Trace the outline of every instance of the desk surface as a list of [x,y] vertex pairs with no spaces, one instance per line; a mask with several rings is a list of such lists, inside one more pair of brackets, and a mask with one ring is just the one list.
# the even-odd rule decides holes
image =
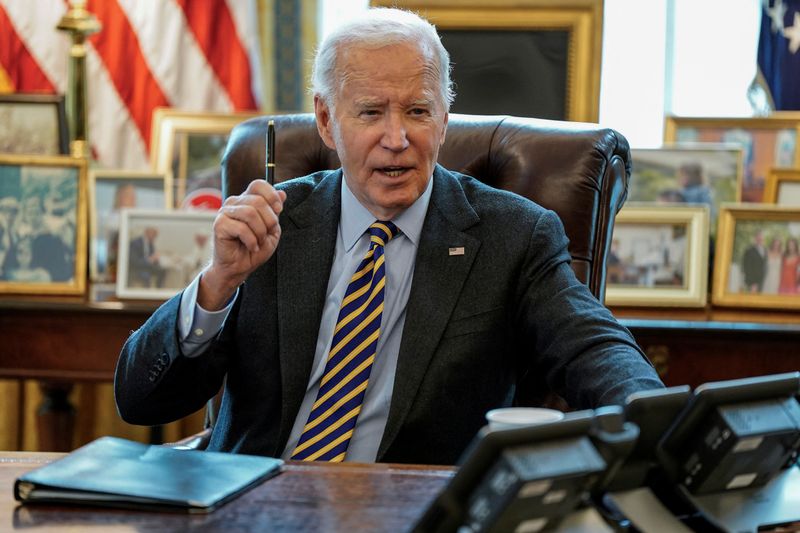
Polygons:
[[429,467],[377,464],[286,464],[283,472],[208,515],[192,515],[128,511],[98,508],[45,505],[20,505],[13,499],[13,482],[20,474],[63,456],[51,453],[0,452],[0,531],[18,530],[37,531],[170,532],[191,530],[237,532],[268,531],[314,531],[337,532],[378,531],[399,532],[408,530],[451,477],[454,471],[445,467]]

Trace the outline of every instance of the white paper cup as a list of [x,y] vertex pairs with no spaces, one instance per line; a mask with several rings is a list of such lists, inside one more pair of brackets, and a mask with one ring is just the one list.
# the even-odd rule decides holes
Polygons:
[[564,419],[564,413],[557,410],[545,408],[510,407],[491,410],[486,413],[486,418],[491,430],[510,429],[558,421]]

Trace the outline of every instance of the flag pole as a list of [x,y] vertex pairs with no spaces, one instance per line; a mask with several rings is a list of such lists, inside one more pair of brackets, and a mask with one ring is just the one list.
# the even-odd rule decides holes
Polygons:
[[102,27],[98,20],[86,9],[86,0],[72,0],[68,11],[58,23],[57,29],[69,33],[72,40],[69,54],[68,87],[66,97],[66,109],[70,141],[70,152],[73,157],[90,158],[88,127],[86,56],[87,51],[86,42],[86,36],[98,32]]

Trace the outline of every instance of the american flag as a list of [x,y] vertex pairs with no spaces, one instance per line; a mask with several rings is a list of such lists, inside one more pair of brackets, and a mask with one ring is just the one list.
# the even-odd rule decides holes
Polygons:
[[762,13],[758,54],[758,72],[757,80],[768,93],[772,110],[800,110],[800,0],[762,0]]
[[[89,134],[93,152],[101,164],[108,167],[141,169],[148,168],[153,109],[164,106],[196,111],[215,111],[224,112],[258,109],[260,92],[258,20],[256,0],[88,0],[86,7],[102,24],[102,30],[88,38],[87,70],[89,102]],[[0,0],[0,92],[37,93],[66,93],[70,37],[54,28],[69,8],[66,0]]]

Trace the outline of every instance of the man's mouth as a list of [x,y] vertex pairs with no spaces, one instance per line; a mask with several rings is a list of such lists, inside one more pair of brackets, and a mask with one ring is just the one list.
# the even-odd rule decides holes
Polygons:
[[384,167],[377,169],[383,173],[390,177],[398,177],[400,176],[409,169],[409,167],[393,166]]

